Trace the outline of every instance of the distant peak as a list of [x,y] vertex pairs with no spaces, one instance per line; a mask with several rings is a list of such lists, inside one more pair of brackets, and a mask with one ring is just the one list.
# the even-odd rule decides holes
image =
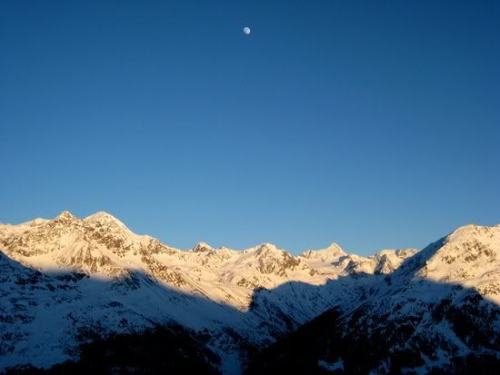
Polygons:
[[193,247],[193,251],[196,252],[210,251],[213,250],[213,247],[212,247],[208,244],[205,242],[199,242]]
[[470,224],[459,227],[450,233],[445,239],[446,242],[457,241],[461,241],[462,239],[466,239],[472,236],[476,236],[485,233],[489,233],[494,227],[490,227],[473,224]]
[[475,224],[468,224],[459,227],[452,232],[451,235],[469,233],[481,227]]
[[99,211],[95,213],[86,217],[85,220],[98,220],[103,219],[110,220],[108,219],[117,220],[114,216],[104,211]]
[[86,217],[85,217],[84,221],[87,222],[93,223],[108,224],[112,224],[117,225],[121,227],[126,228],[125,224],[118,219],[114,216],[104,211],[100,211],[93,214]]
[[341,246],[335,242],[332,242],[325,250],[333,251],[338,252],[344,252]]
[[339,255],[343,255],[347,254],[345,252],[340,245],[333,241],[330,245],[325,248],[321,249],[313,250],[308,250],[302,253],[301,255],[307,258],[309,258],[317,256],[334,255],[335,256]]
[[66,210],[64,211],[62,211],[56,218],[56,219],[61,220],[72,220],[78,218],[75,216],[70,212]]
[[261,255],[269,255],[274,254],[283,253],[286,251],[279,249],[276,245],[269,243],[262,243],[256,247],[256,254],[260,256]]
[[262,249],[275,250],[279,250],[276,245],[275,245],[271,243],[263,243],[257,246],[259,247],[257,248]]

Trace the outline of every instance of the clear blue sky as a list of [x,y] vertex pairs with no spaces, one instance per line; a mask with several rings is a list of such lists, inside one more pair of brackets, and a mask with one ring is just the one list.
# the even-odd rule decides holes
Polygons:
[[[240,248],[268,241],[296,252],[336,241],[349,250],[367,254],[385,247],[422,246],[458,226],[472,222],[489,225],[500,223],[500,1],[230,1],[1,1],[0,6],[0,222],[18,222],[36,217],[52,217],[66,208],[81,217],[102,209],[116,215],[137,232],[151,234],[174,246],[188,248],[198,241]],[[249,37],[241,31],[246,24],[253,29]]]

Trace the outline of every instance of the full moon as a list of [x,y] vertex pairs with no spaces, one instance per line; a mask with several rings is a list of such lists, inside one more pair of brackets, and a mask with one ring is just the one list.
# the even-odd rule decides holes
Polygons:
[[246,35],[250,35],[251,31],[250,27],[245,26],[243,29],[243,33]]

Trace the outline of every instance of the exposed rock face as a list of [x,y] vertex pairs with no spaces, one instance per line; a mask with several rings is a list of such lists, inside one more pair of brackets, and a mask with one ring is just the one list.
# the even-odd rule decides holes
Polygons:
[[[359,333],[366,326],[383,336],[394,332],[401,337],[407,337],[397,330],[407,320],[428,331],[434,323],[425,317],[446,299],[452,301],[438,310],[445,316],[453,315],[468,297],[452,288],[464,287],[495,303],[499,303],[499,259],[500,227],[465,226],[420,252],[413,249],[384,250],[369,258],[346,253],[336,243],[322,250],[310,250],[297,257],[268,243],[240,251],[224,248],[214,248],[203,242],[188,251],[175,249],[153,238],[132,233],[121,221],[106,213],[97,213],[81,220],[67,211],[52,220],[39,219],[18,225],[0,225],[0,249],[4,255],[0,259],[0,295],[3,302],[0,306],[0,364],[2,368],[26,362],[27,357],[35,366],[47,366],[74,356],[84,332],[91,326],[102,336],[140,331],[152,326],[176,323],[209,336],[207,344],[220,355],[223,369],[248,357],[252,347],[266,345],[333,307],[340,313],[339,327],[358,327]],[[471,304],[470,313],[496,320],[492,310],[474,310]],[[423,316],[418,322],[412,317]]]
[[498,283],[500,279],[500,227],[465,226],[421,251],[387,276],[382,284],[373,284],[357,306],[352,309],[338,307],[323,314],[295,332],[264,351],[249,366],[248,373],[270,373],[277,371],[300,373],[320,373],[332,367],[337,371],[358,374],[415,373],[494,373],[500,364],[500,297],[498,293]]
[[[205,243],[199,243],[190,252],[174,249],[153,238],[134,234],[120,221],[111,215],[101,212],[82,219],[64,211],[53,220],[38,219],[18,225],[0,225],[0,248],[17,266],[18,272],[31,274],[23,278],[27,286],[19,288],[21,281],[12,285],[4,283],[0,286],[4,294],[15,304],[1,307],[3,316],[12,316],[37,325],[47,320],[47,331],[32,329],[30,325],[19,325],[5,317],[0,330],[5,333],[4,340],[6,364],[22,363],[26,355],[32,357],[35,365],[45,365],[71,356],[82,328],[97,325],[102,335],[140,330],[155,324],[174,321],[194,329],[209,329],[215,344],[224,353],[240,352],[238,341],[259,344],[271,342],[273,338],[298,326],[346,298],[360,293],[350,292],[351,284],[322,288],[328,281],[350,273],[344,266],[332,267],[330,263],[345,254],[337,244],[320,251],[309,251],[307,256],[295,256],[271,244],[264,244],[241,251],[224,248],[216,249]],[[41,342],[47,342],[52,354],[44,356],[37,346]],[[277,293],[262,293],[280,288]]]
[[0,225],[0,247],[12,258],[18,260],[24,264],[42,269],[50,268],[69,269],[103,277],[115,277],[125,274],[131,270],[139,270],[153,273],[157,270],[166,270],[160,264],[174,270],[197,275],[196,280],[210,279],[211,284],[213,279],[225,284],[232,281],[235,285],[242,284],[242,279],[253,280],[261,287],[272,288],[290,279],[303,281],[314,284],[320,284],[351,272],[386,273],[395,269],[405,257],[412,256],[412,251],[397,251],[387,250],[373,257],[363,257],[347,254],[336,243],[323,250],[310,250],[299,256],[295,256],[270,244],[264,244],[242,251],[237,251],[225,248],[215,249],[205,243],[199,243],[190,251],[183,251],[172,248],[151,237],[133,234],[121,221],[102,211],[81,220],[65,210],[53,220],[45,220],[39,219],[15,226],[7,225]]

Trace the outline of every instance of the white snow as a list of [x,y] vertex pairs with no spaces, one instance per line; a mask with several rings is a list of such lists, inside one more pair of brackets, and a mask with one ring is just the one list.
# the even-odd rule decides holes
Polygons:
[[[448,292],[438,284],[456,284],[474,289],[492,301],[500,304],[500,227],[469,226],[460,228],[445,239],[438,251],[430,247],[417,254],[415,249],[384,250],[368,258],[346,253],[336,242],[324,249],[307,251],[296,257],[268,242],[242,251],[222,247],[216,250],[202,241],[190,251],[175,249],[151,237],[134,234],[121,221],[102,211],[81,220],[67,211],[52,220],[38,219],[17,225],[0,224],[0,297],[4,302],[0,306],[0,314],[23,317],[20,322],[0,321],[0,334],[9,334],[13,339],[0,344],[9,349],[0,359],[0,369],[23,363],[29,358],[33,365],[46,367],[70,357],[69,350],[78,344],[75,337],[81,327],[100,326],[102,333],[123,332],[149,327],[153,324],[174,321],[192,329],[209,331],[215,336],[211,345],[222,355],[225,373],[236,373],[239,362],[234,339],[225,332],[229,327],[250,343],[259,344],[272,342],[276,333],[283,333],[290,329],[283,319],[283,314],[296,327],[334,306],[340,306],[346,311],[353,310],[374,286],[378,287],[373,297],[390,296],[386,307],[402,302],[395,290],[406,284],[405,297],[431,301],[444,297]],[[36,269],[44,273],[38,281],[24,285],[15,282],[16,278],[33,279]],[[88,276],[78,281],[67,282],[60,279],[72,272],[79,272]],[[324,362],[320,364],[324,369],[340,368],[340,361],[333,364]],[[400,313],[413,314],[417,309],[409,303]],[[393,286],[385,286],[383,277],[392,274]],[[435,281],[437,285],[421,284],[421,280]]]

